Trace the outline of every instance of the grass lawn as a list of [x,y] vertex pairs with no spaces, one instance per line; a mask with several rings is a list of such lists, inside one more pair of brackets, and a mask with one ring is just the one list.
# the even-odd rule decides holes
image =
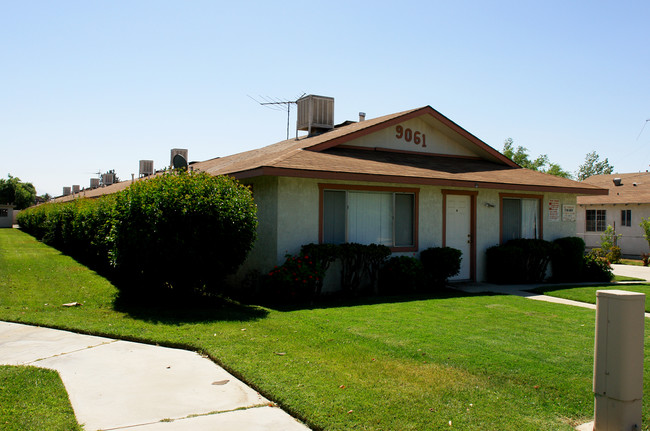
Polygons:
[[593,286],[583,287],[553,286],[545,286],[535,289],[535,292],[551,296],[589,303],[596,304],[596,290],[612,290],[616,289],[643,293],[646,295],[645,306],[645,311],[650,313],[650,284],[643,283],[633,284],[600,286],[592,287]]
[[642,260],[632,259],[621,259],[620,263],[623,264],[628,265],[639,266],[643,266],[643,262]]
[[645,282],[645,280],[640,278],[625,276],[619,275],[615,275],[613,281],[640,281]]
[[[107,280],[18,230],[0,229],[0,319],[41,325],[171,346],[183,346],[201,351],[315,429],[338,430],[409,430],[440,429],[504,430],[570,430],[576,425],[593,418],[592,374],[595,311],[509,296],[490,295],[460,296],[449,293],[434,297],[372,299],[313,308],[278,310],[254,306],[230,305],[198,309],[159,309],[155,307],[128,307],[116,301],[116,289]],[[650,363],[646,362],[644,389],[650,390]],[[66,309],[61,304],[76,301],[84,305]],[[650,344],[646,343],[646,358],[650,358]],[[649,418],[650,410],[644,406],[644,418]]]
[[32,430],[65,431],[82,430],[77,422],[61,379],[56,371],[28,366],[0,366],[0,428],[4,431],[21,431]]

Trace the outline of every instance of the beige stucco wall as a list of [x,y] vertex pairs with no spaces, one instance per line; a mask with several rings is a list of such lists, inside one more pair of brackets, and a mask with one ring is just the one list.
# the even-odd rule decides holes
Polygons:
[[256,241],[244,264],[240,267],[234,279],[239,281],[252,271],[266,271],[276,265],[276,257],[274,251],[276,249],[278,230],[277,228],[278,224],[278,177],[259,177],[243,182],[252,187],[253,195],[257,208],[257,216],[258,220],[257,237]]
[[0,205],[0,208],[8,210],[7,211],[7,216],[3,217],[0,217],[0,228],[11,228],[13,225],[13,206],[7,205]]
[[278,263],[283,263],[285,254],[295,254],[299,252],[302,245],[318,242],[319,211],[319,204],[318,181],[313,179],[307,179],[284,177],[280,177],[278,193],[278,236],[277,247]]
[[[650,217],[650,204],[622,204],[612,205],[580,205],[577,210],[577,236],[583,238],[588,249],[599,247],[601,242],[600,237],[603,232],[586,232],[586,210],[606,210],[606,223],[616,228],[616,234],[622,235],[617,244],[621,249],[622,255],[638,259],[641,254],[650,252],[650,248],[645,238],[643,229],[640,227],[641,219]],[[631,210],[631,226],[621,226],[621,210],[627,210]]]
[[[347,146],[355,146],[367,148],[373,148],[377,147],[401,151],[410,151],[434,154],[443,154],[465,156],[474,156],[478,155],[470,149],[473,146],[464,145],[455,134],[453,139],[450,135],[444,133],[444,129],[431,124],[432,120],[425,121],[423,118],[415,118],[394,126],[383,129],[372,134],[368,135],[346,142]],[[419,143],[417,145],[415,135],[417,131]],[[402,128],[399,135],[396,129],[398,126]],[[406,129],[410,130],[410,135],[406,133]],[[421,135],[425,136],[424,140]]]
[[[418,186],[390,183],[331,181],[312,179],[281,177],[279,178],[258,178],[249,182],[253,185],[254,196],[258,207],[258,239],[252,252],[240,271],[240,277],[252,269],[256,269],[263,273],[283,263],[286,254],[297,254],[302,245],[312,242],[318,242],[319,216],[319,183],[419,188],[418,240],[419,244],[418,252],[429,247],[442,246],[442,221],[443,189],[452,190],[468,190],[477,191],[477,203],[476,274],[479,281],[485,279],[485,249],[500,243],[500,224],[499,193],[517,193],[517,191],[505,190],[458,188],[446,188],[435,186]],[[576,223],[571,221],[550,221],[548,207],[549,199],[558,199],[561,205],[576,205],[576,196],[556,193],[545,193],[542,202],[543,224],[543,238],[550,241],[565,236],[572,236],[576,234]],[[326,285],[334,284],[338,281],[329,278]],[[415,255],[419,253],[409,252],[400,254]],[[529,192],[520,192],[526,194],[537,194]]]

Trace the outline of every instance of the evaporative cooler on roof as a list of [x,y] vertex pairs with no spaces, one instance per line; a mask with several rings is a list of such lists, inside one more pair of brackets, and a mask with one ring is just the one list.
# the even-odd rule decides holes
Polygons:
[[182,168],[187,168],[188,164],[188,149],[180,149],[176,148],[171,150],[171,155],[170,166],[175,169]]
[[154,173],[153,164],[153,160],[140,160],[139,163],[139,176],[142,177],[151,175]]
[[307,131],[309,136],[323,133],[334,128],[334,98],[314,95],[308,95],[297,100],[297,130]]

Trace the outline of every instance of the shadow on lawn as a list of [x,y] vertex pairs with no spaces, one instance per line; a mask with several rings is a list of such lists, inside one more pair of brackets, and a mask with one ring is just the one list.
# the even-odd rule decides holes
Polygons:
[[118,272],[106,265],[99,265],[94,261],[78,256],[70,256],[75,260],[93,271],[110,282],[116,288],[118,292],[113,302],[113,310],[125,313],[134,319],[155,323],[170,325],[176,325],[188,323],[201,323],[223,321],[250,321],[262,319],[268,315],[269,311],[257,306],[242,304],[224,296],[198,293],[186,294],[175,294],[171,289],[149,288],[143,285],[138,285]]
[[277,311],[286,312],[313,309],[318,309],[339,308],[372,305],[413,302],[420,301],[438,299],[446,299],[481,296],[498,296],[502,294],[486,292],[478,293],[470,293],[451,288],[443,288],[434,292],[426,293],[417,293],[398,295],[387,295],[350,297],[343,294],[333,295],[327,295],[316,301],[296,303],[270,302],[264,302],[260,304],[266,307]]
[[156,295],[137,296],[118,294],[114,302],[114,310],[128,314],[132,318],[152,323],[157,323],[169,325],[176,325],[188,323],[202,323],[222,321],[252,321],[265,318],[270,312],[266,309],[253,305],[240,304],[227,298],[207,296],[184,297]]

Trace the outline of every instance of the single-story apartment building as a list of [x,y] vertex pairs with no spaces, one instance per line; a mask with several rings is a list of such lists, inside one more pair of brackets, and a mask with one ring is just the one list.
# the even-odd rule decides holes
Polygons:
[[587,195],[578,197],[577,234],[585,240],[586,246],[590,249],[600,246],[601,236],[608,226],[612,226],[617,235],[621,235],[617,242],[622,254],[631,258],[638,258],[641,254],[650,252],[650,248],[644,236],[644,230],[640,227],[641,219],[650,217],[650,173],[646,172],[630,173],[592,176],[584,180],[584,183],[608,189],[609,195]]
[[[605,195],[607,190],[596,186],[524,169],[431,107],[427,106],[371,119],[334,125],[320,118],[301,119],[301,108],[318,117],[320,108],[313,106],[301,107],[299,100],[298,128],[312,129],[308,136],[288,140],[258,149],[194,164],[192,168],[216,175],[230,175],[251,186],[258,209],[259,226],[257,243],[240,272],[241,276],[254,268],[264,272],[283,262],[286,254],[296,254],[302,245],[310,243],[377,243],[389,246],[395,254],[418,255],[419,251],[433,246],[450,246],[462,251],[461,271],[456,279],[485,280],[485,249],[515,238],[541,238],[549,240],[576,234],[576,200],[578,195]],[[334,117],[329,111],[324,117]]]
[[[485,249],[515,238],[542,238],[547,240],[576,235],[576,198],[582,195],[597,196],[607,194],[607,190],[591,184],[578,182],[522,168],[508,158],[431,107],[427,106],[366,120],[363,113],[358,120],[334,125],[333,98],[309,95],[298,101],[298,130],[305,130],[309,134],[249,151],[191,164],[190,168],[214,175],[230,175],[251,187],[258,210],[258,240],[237,275],[242,278],[252,271],[264,273],[285,261],[285,255],[298,253],[301,246],[310,243],[377,243],[389,246],[395,255],[417,256],[422,249],[447,245],[462,251],[461,271],[455,278],[459,280],[485,280]],[[88,197],[114,192],[127,187],[130,180],[103,188],[81,192]]]

